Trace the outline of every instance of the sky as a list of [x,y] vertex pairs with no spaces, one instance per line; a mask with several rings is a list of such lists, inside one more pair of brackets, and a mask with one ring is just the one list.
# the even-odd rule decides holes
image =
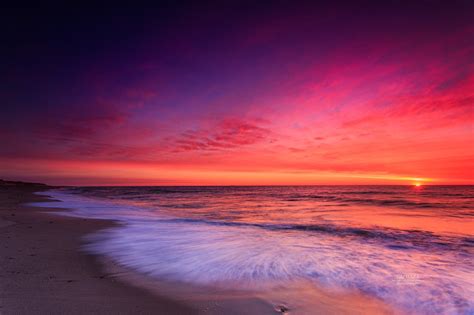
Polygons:
[[474,147],[473,118],[474,94],[474,1],[328,1],[325,5],[314,1],[275,1],[156,2],[154,7],[68,7],[52,6],[2,9],[0,23],[3,45],[0,55],[0,178],[43,182],[56,185],[274,185],[347,184],[474,184]]

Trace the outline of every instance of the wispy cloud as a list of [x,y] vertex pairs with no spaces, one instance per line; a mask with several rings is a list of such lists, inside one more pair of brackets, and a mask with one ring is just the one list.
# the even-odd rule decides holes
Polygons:
[[244,146],[260,143],[268,139],[271,134],[269,129],[259,126],[254,121],[246,121],[241,119],[231,118],[220,121],[209,129],[187,130],[173,140],[177,144],[173,152],[192,151],[217,151],[231,149],[235,149]]

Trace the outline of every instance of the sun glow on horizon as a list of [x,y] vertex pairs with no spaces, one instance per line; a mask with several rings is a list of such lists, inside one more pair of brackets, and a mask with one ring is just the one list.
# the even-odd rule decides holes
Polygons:
[[389,185],[420,184],[428,182],[447,183],[438,179],[422,177],[412,177],[400,174],[339,171],[301,171],[285,169],[248,170],[244,168],[240,170],[232,170],[216,167],[211,169],[204,167],[176,165],[168,165],[98,161],[83,162],[79,161],[61,161],[26,159],[0,159],[1,163],[13,171],[2,174],[13,179],[16,172],[21,171],[26,173],[34,169],[36,176],[31,178],[23,178],[23,180],[34,180],[51,184],[64,185],[196,185],[345,185],[355,184],[360,185],[367,185],[378,184]]

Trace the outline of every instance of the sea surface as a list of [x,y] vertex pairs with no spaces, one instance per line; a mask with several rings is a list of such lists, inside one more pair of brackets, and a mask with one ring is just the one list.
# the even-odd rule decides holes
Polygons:
[[105,255],[120,264],[152,277],[197,285],[236,288],[243,290],[270,290],[294,281],[302,280],[334,292],[357,291],[382,300],[402,313],[429,314],[474,314],[474,186],[309,186],[227,187],[78,187],[58,189],[44,193],[62,202],[49,202],[41,206],[70,208],[62,214],[87,218],[110,219],[120,221],[120,225],[88,236],[86,250],[96,254]]

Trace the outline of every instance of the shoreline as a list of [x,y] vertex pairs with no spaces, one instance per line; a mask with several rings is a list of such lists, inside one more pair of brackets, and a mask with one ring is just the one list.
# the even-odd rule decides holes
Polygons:
[[204,293],[197,299],[191,295],[182,295],[183,287],[161,281],[154,281],[141,274],[118,265],[109,258],[87,253],[82,250],[84,236],[119,224],[111,220],[79,218],[55,214],[54,212],[68,211],[68,208],[53,208],[32,206],[28,203],[55,201],[47,196],[34,193],[54,189],[54,186],[26,185],[2,185],[0,193],[0,238],[5,239],[0,246],[0,257],[4,257],[0,269],[0,314],[87,314],[91,313],[110,314],[150,314],[154,313],[173,314],[242,314],[242,306],[247,314],[276,314],[272,306],[262,300],[252,297],[246,297],[238,299],[220,298]]
[[51,201],[46,197],[34,194],[35,192],[48,190],[48,186],[20,185],[2,185],[0,193],[0,237],[2,241],[0,248],[1,257],[0,274],[0,314],[89,314],[93,313],[110,314],[146,314],[155,313],[180,314],[194,314],[198,311],[189,306],[171,299],[153,294],[144,289],[129,285],[117,278],[105,272],[97,257],[81,252],[82,236],[100,229],[113,226],[115,223],[111,221],[75,218],[46,213],[59,211],[57,208],[39,208],[26,205],[31,202]]
[[[81,218],[54,214],[59,211],[67,211],[67,208],[54,208],[31,206],[25,203],[53,201],[46,196],[34,192],[46,191],[55,187],[41,186],[1,186],[0,203],[0,237],[7,240],[0,248],[4,261],[0,269],[0,314],[26,314],[30,313],[47,314],[64,313],[73,314],[96,313],[148,314],[153,313],[180,314],[273,314],[277,313],[304,314],[310,313],[341,314],[391,314],[395,311],[381,301],[356,292],[342,293],[331,293],[304,283],[293,283],[265,292],[224,291],[153,279],[128,268],[119,265],[109,258],[84,252],[81,248],[84,243],[83,236],[119,224],[110,220]],[[297,300],[305,304],[289,303]],[[25,303],[25,296],[29,297]]]

